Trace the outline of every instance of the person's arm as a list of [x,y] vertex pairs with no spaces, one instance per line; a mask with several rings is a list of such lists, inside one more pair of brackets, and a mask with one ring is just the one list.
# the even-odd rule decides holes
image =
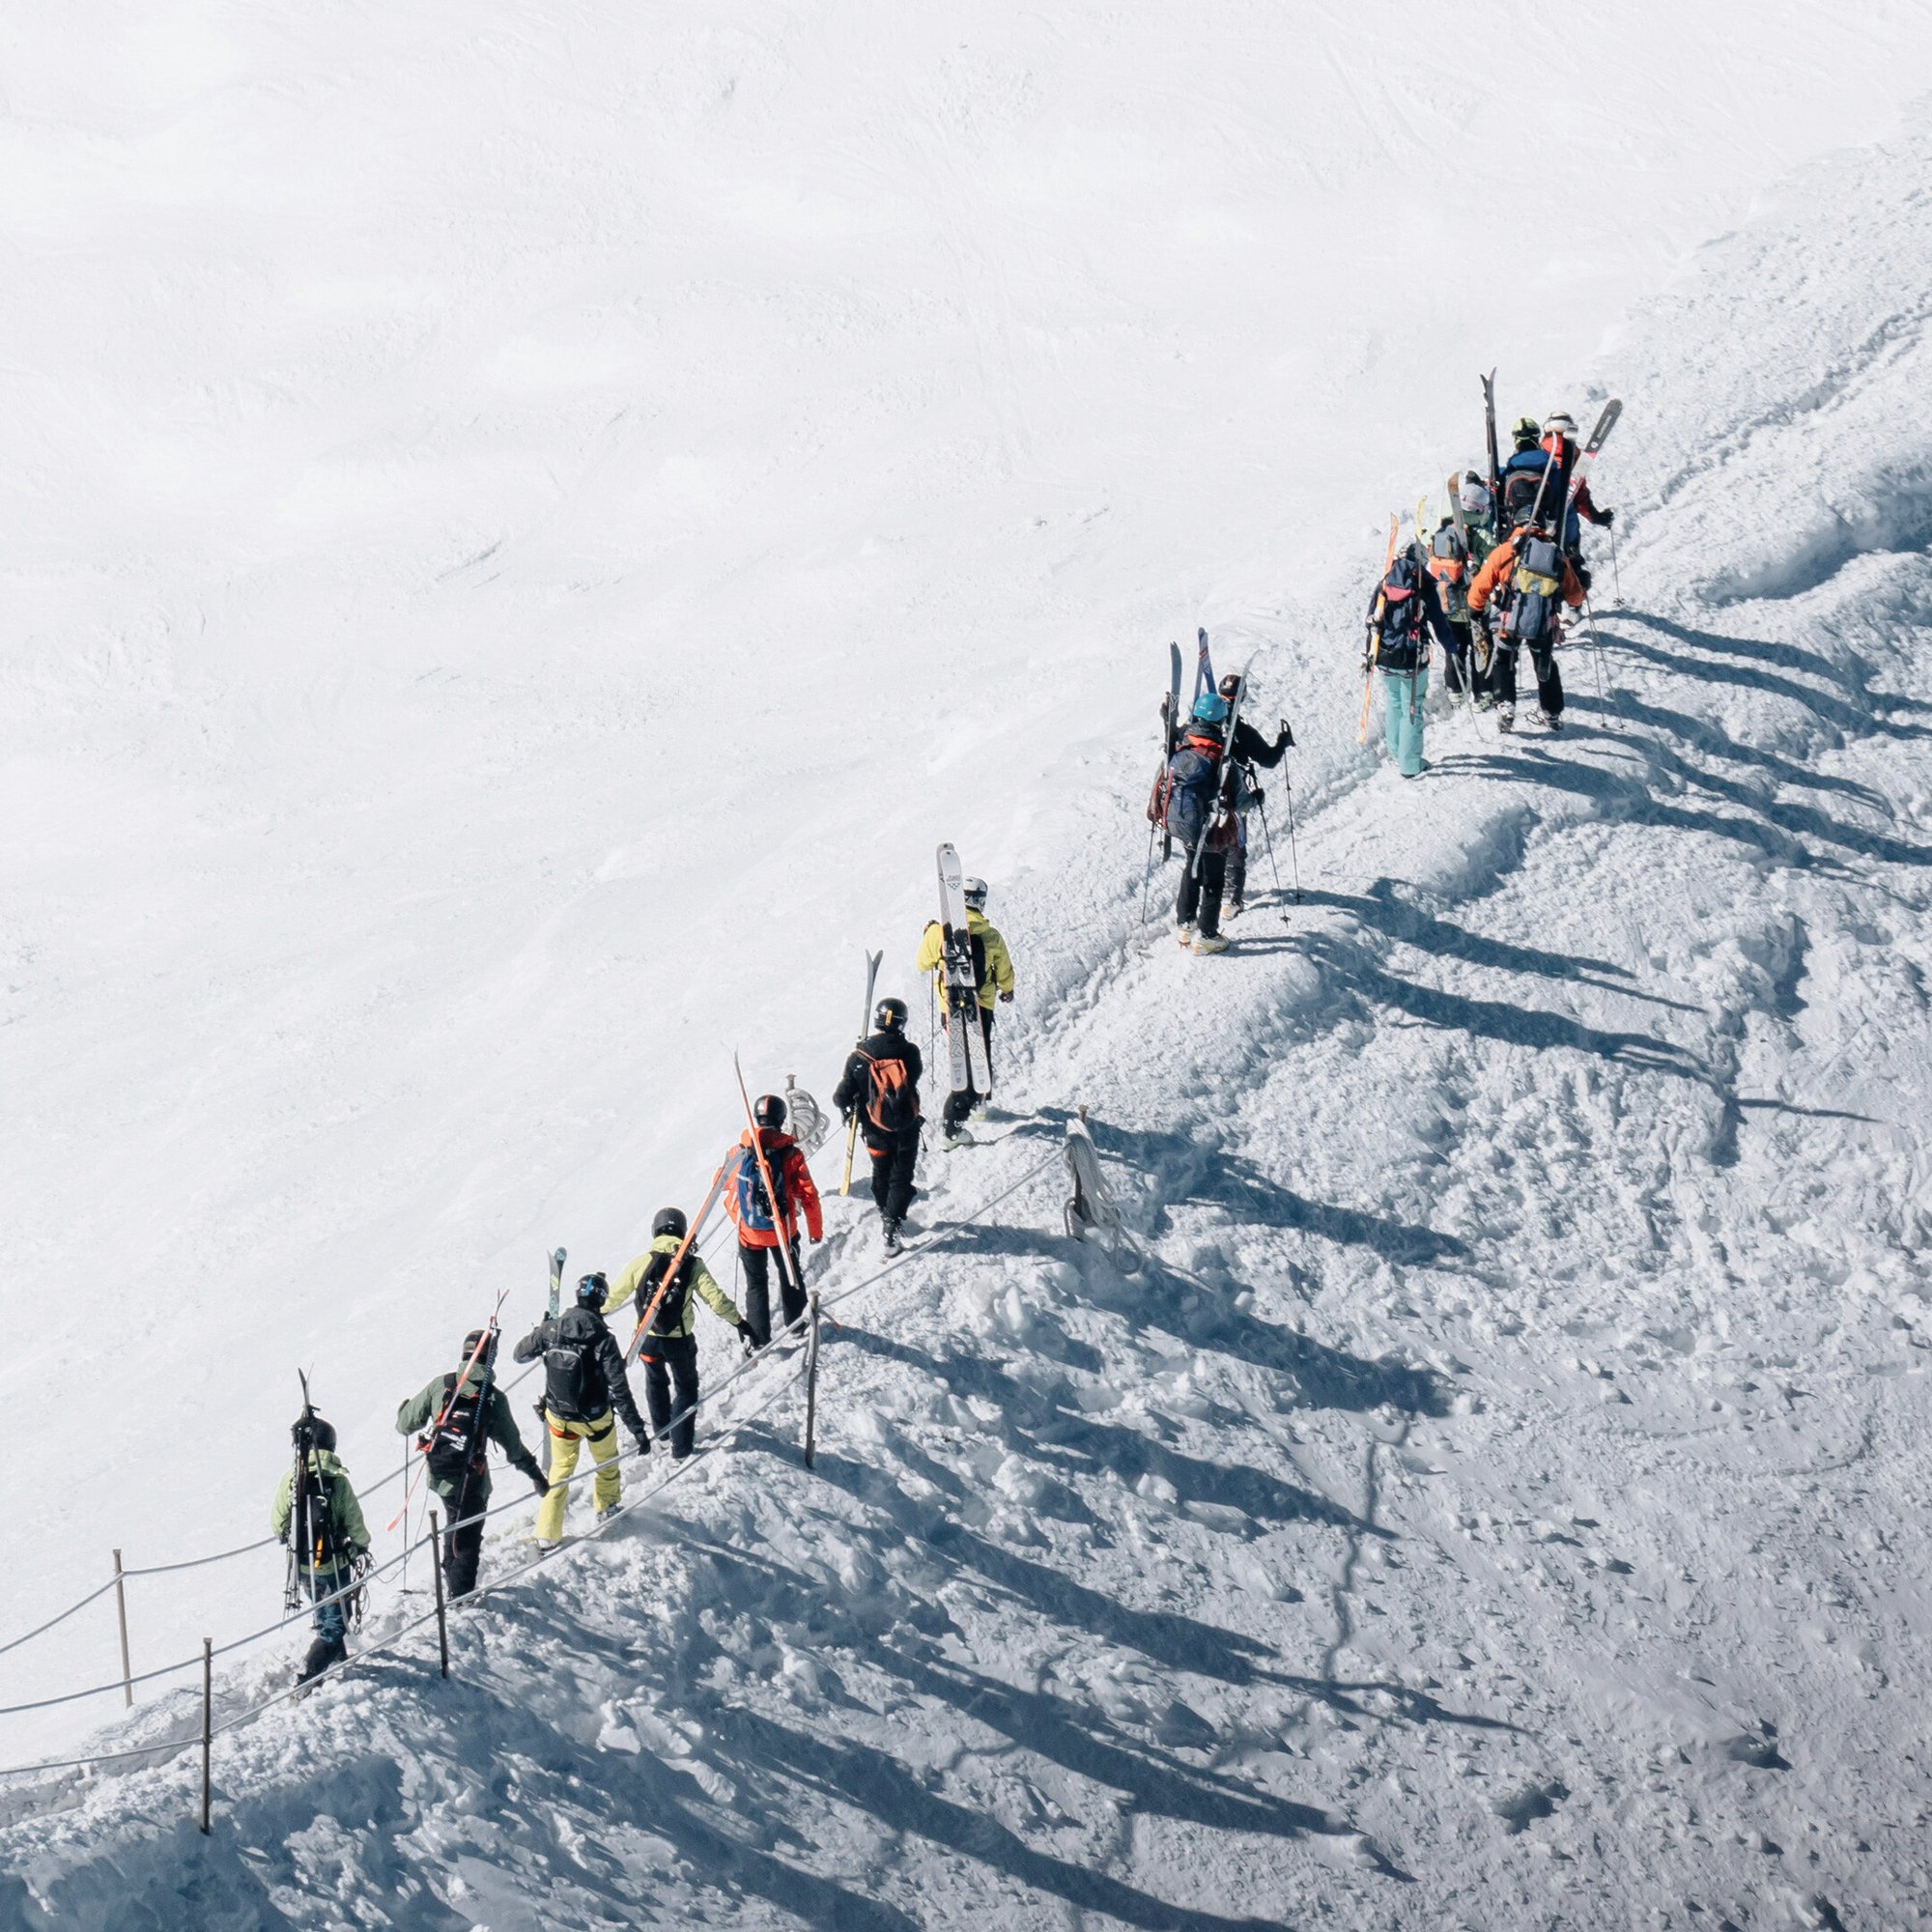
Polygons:
[[788,1193],[802,1210],[810,1239],[815,1244],[823,1239],[823,1220],[820,1197],[802,1149],[794,1147],[787,1155],[786,1188]]
[[864,1090],[867,1061],[862,1053],[855,1051],[848,1056],[841,1076],[832,1094],[835,1106],[843,1114],[857,1106]]
[[1584,599],[1584,590],[1566,554],[1563,564],[1563,593],[1565,602],[1573,608],[1580,607]]
[[607,1316],[624,1306],[636,1293],[652,1258],[648,1250],[636,1259],[609,1289],[601,1312]]
[[532,1453],[524,1442],[519,1432],[511,1405],[500,1389],[493,1383],[487,1398],[488,1408],[487,1433],[498,1445],[509,1463],[528,1478],[541,1480],[543,1473]]
[[923,1075],[923,1065],[921,1050],[908,1038],[903,1044],[902,1055],[909,1071],[909,1079],[916,1091]]
[[732,1328],[737,1329],[744,1321],[741,1313],[720,1287],[704,1263],[694,1254],[692,1258],[695,1264],[693,1287],[715,1315]]
[[284,1470],[271,1510],[270,1522],[271,1532],[277,1540],[285,1541],[289,1530],[293,1507],[294,1472],[291,1468]]
[[985,928],[984,941],[987,965],[1002,1000],[1011,1002],[1015,992],[1015,977],[1009,953],[1002,934],[989,925]]
[[649,1441],[648,1432],[636,1405],[628,1381],[622,1352],[607,1328],[599,1338],[595,1348],[596,1358],[605,1378],[612,1406],[619,1420],[636,1440],[645,1444]]
[[1503,574],[1514,561],[1513,540],[1505,540],[1491,553],[1469,588],[1468,603],[1472,612],[1480,613],[1485,610]]
[[338,1469],[333,1487],[336,1520],[335,1526],[339,1540],[348,1545],[355,1554],[359,1555],[369,1551],[371,1541],[359,1504],[346,1469]]
[[406,1401],[399,1408],[396,1421],[396,1432],[407,1436],[419,1432],[433,1419],[440,1405],[443,1388],[442,1377],[436,1377],[415,1396]]
[[1273,769],[1278,765],[1285,751],[1293,740],[1284,721],[1278,740],[1271,744],[1244,718],[1237,724],[1235,754],[1237,761],[1252,763],[1265,769]]
[[1447,652],[1452,646],[1453,639],[1437,583],[1433,575],[1425,574],[1422,580],[1425,620],[1431,633]]
[[922,974],[934,973],[940,969],[944,955],[944,936],[941,924],[937,922],[930,922],[924,928],[915,961],[915,971]]
[[519,1363],[528,1362],[548,1350],[554,1339],[552,1324],[547,1319],[517,1344],[513,1351],[513,1359]]

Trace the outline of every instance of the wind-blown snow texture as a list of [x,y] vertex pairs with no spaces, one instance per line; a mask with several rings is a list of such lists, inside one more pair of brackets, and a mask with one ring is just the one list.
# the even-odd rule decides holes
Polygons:
[[[1023,1024],[1006,1030],[1009,1140],[929,1166],[921,1218],[943,1227],[1018,1177],[1077,1101],[1150,1254],[1132,1279],[1060,1236],[1057,1175],[844,1310],[827,1345],[819,1469],[798,1468],[789,1397],[642,1520],[459,1619],[458,1675],[440,1687],[419,1645],[227,1740],[213,1835],[188,1827],[191,1767],[4,1792],[0,1924],[1926,1925],[1927,861],[1932,855],[1931,162],[1923,123],[1879,150],[1812,165],[1595,358],[1557,324],[1504,373],[1506,408],[1577,372],[1628,405],[1604,485],[1621,524],[1627,610],[1601,611],[1613,706],[1572,651],[1573,729],[1502,745],[1469,718],[1438,725],[1420,785],[1356,752],[1351,639],[1379,499],[1409,497],[1469,454],[1482,329],[1338,285],[1304,291],[1270,384],[1238,399],[1310,456],[1244,469],[1233,392],[1187,355],[1264,368],[1265,275],[1242,264],[1278,181],[1242,213],[1060,124],[1023,60],[946,52],[931,146],[853,148],[819,87],[863,35],[686,33],[654,51],[582,25],[536,50],[486,34],[474,64],[647,74],[656,99],[710,104],[655,128],[631,178],[645,242],[608,290],[545,311],[541,253],[518,254],[532,327],[517,346],[461,331],[491,278],[421,223],[454,192],[469,127],[452,92],[345,93],[304,126],[315,152],[218,174],[260,200],[256,260],[171,259],[127,354],[185,372],[136,449],[119,398],[96,397],[122,549],[104,541],[85,625],[62,615],[81,578],[48,534],[78,513],[73,450],[48,443],[28,481],[52,498],[15,584],[28,634],[6,671],[29,729],[11,770],[9,1089],[36,1101],[7,1240],[29,1346],[10,1369],[4,1461],[36,1470],[51,1381],[99,1368],[106,1465],[14,1506],[9,1634],[100,1568],[95,1544],[239,1542],[267,1514],[294,1360],[318,1358],[346,1452],[366,1479],[393,1453],[384,1413],[549,1239],[623,1260],[659,1198],[693,1192],[731,1130],[727,1049],[825,1086],[858,989],[856,946],[889,940],[902,977],[944,833],[1000,884],[996,914],[1020,952]],[[1305,906],[1216,963],[1139,939],[1139,817],[1165,633],[1263,645],[1264,698],[1293,715]],[[915,169],[902,229],[851,222],[897,185],[827,196],[822,172],[753,165],[706,178],[728,227],[709,270],[651,201],[682,146],[696,175],[737,153],[717,126],[793,88],[840,166]],[[277,223],[356,203],[312,171],[327,157],[381,197],[384,105],[414,98],[449,151],[327,277],[287,287]],[[1121,260],[1085,258],[1067,213],[1094,184],[1205,223],[1163,322],[1127,301]],[[579,172],[610,156],[594,114],[497,177],[561,263],[601,255]],[[174,1602],[135,1666],[272,1613],[273,1566]],[[1029,257],[962,158],[1054,151]],[[732,367],[788,357],[798,407],[782,462],[767,421],[734,431]],[[1425,114],[1350,190],[1371,225],[1435,162]],[[291,438],[314,452],[296,501],[228,469],[210,502],[191,471],[259,436],[262,478]],[[109,1673],[99,1621],[15,1671],[16,1696]],[[1240,171],[1321,162],[1216,98]],[[1671,139],[1671,80],[1626,54],[1621,122]],[[1149,47],[1096,31],[1081,45],[1090,88],[1146,87]],[[710,276],[772,276],[724,304],[744,332],[684,340]],[[1089,277],[1090,333],[1037,341],[1048,289]],[[922,192],[967,266],[942,297],[923,278]],[[1814,81],[1820,128],[1889,45]],[[1614,239],[1586,270],[1618,292],[1656,276]],[[1014,503],[1038,503],[1039,558],[996,596],[1021,544]],[[223,1681],[238,1710],[286,1676],[264,1657]],[[867,1264],[855,1212],[834,1236],[828,1280]],[[983,685],[948,702],[944,651],[970,650]],[[135,1737],[186,1727],[185,1692],[136,1719]],[[151,139],[197,151],[214,103]],[[1059,407],[1037,401],[1036,357],[1064,359]],[[654,248],[680,262],[682,298],[648,275]],[[1650,212],[1708,232],[1717,201]]]

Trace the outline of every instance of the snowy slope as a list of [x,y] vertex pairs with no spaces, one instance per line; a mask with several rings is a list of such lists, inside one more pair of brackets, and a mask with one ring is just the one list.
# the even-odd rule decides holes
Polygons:
[[[135,1923],[178,1889],[204,1923],[1909,1923],[1923,1895],[1923,135],[1812,171],[1592,366],[1588,314],[1525,344],[1521,382],[1582,369],[1628,398],[1631,611],[1605,614],[1620,732],[1573,655],[1577,729],[1557,747],[1445,729],[1410,789],[1355,754],[1348,651],[1363,542],[1383,500],[1469,450],[1466,392],[1494,332],[1402,306],[1284,448],[1257,316],[1216,307],[1191,350],[1214,367],[1159,390],[1208,456],[1162,467],[1150,385],[1160,331],[1103,236],[1128,347],[1051,352],[1039,334],[1096,298],[1060,257],[1036,258],[975,390],[882,398],[864,461],[847,403],[932,335],[903,261],[906,309],[801,383],[820,441],[758,477],[696,479],[660,424],[585,460],[540,514],[504,508],[529,476],[509,460],[490,496],[513,554],[463,529],[419,465],[461,498],[507,434],[408,375],[361,453],[302,466],[335,509],[238,484],[179,604],[136,613],[157,562],[118,567],[76,651],[59,617],[79,568],[49,533],[38,641],[8,671],[32,744],[14,769],[21,959],[9,1090],[37,1103],[21,1131],[12,1279],[33,1284],[37,1342],[12,1367],[13,1466],[39,1439],[35,1400],[100,1321],[66,1311],[108,1275],[117,1305],[167,1313],[101,1368],[106,1466],[29,1503],[10,1588],[16,1630],[98,1573],[98,1547],[140,1531],[171,1552],[253,1532],[298,1359],[317,1359],[366,1476],[387,1453],[384,1411],[548,1237],[609,1263],[727,1132],[726,1039],[817,1040],[822,1086],[857,988],[833,933],[894,940],[900,972],[925,898],[923,854],[968,814],[1026,953],[1034,1112],[1011,1145],[942,1169],[939,1224],[1019,1177],[1075,1101],[1094,1108],[1158,1264],[1128,1282],[1059,1238],[1054,1179],[1036,1181],[945,1258],[913,1264],[829,1345],[822,1483],[792,1464],[797,1412],[781,1405],[664,1503],[467,1629],[458,1685],[434,1690],[418,1647],[223,1747],[217,1838],[190,1838],[185,1768],[108,1783],[6,1839],[23,1923]],[[1149,675],[1196,609],[1268,670],[1309,742],[1293,928],[1254,924],[1214,975],[1136,939]],[[1609,233],[1587,272],[1627,290],[1657,270],[1654,236],[1705,232],[1739,186],[1833,128],[1821,117]],[[788,156],[861,58],[822,26],[718,51],[788,95]],[[1197,62],[1190,112],[1276,126],[1235,38],[1111,56]],[[1429,161],[1427,128],[1318,199],[1329,245]],[[1118,108],[1083,43],[1000,138],[1037,143],[1070,100]],[[333,437],[331,409],[302,383],[168,433],[233,450],[233,423],[293,408]],[[155,1655],[240,1624],[233,1577],[168,1606]],[[1629,68],[1629,105],[1710,160],[1713,125]],[[839,225],[793,184],[751,206],[780,238]],[[867,794],[937,778],[930,813],[881,826]],[[29,1694],[107,1654],[97,1626],[24,1679]],[[1013,208],[983,225],[960,282],[1011,259]],[[695,461],[720,462],[721,389],[685,425]],[[1607,204],[1637,191],[1598,151],[1572,162]],[[531,448],[590,403],[525,400]],[[762,865],[726,835],[750,812],[788,841]],[[727,778],[697,700],[728,684]],[[1117,140],[1073,178],[1103,200],[1123,167]],[[948,694],[940,649],[971,646],[982,684]],[[1213,272],[1269,282],[1222,230]],[[128,1507],[129,1444],[168,1480]],[[458,576],[438,587],[421,563],[434,524]],[[1048,756],[1056,713],[1077,701],[1082,741]],[[371,129],[396,125],[354,89],[330,98]],[[419,352],[458,396],[475,365]],[[238,1707],[283,1661],[225,1684]]]

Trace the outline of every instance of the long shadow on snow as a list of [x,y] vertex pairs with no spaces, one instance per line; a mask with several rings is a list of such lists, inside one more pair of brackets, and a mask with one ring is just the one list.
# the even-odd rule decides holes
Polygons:
[[[940,1357],[877,1335],[854,1330],[849,1339],[860,1351],[907,1364],[963,1397],[978,1395],[999,1406],[1002,1435],[1009,1448],[1022,1448],[1044,1464],[1069,1472],[1113,1473],[1130,1484],[1150,1473],[1171,1484],[1179,1499],[1236,1509],[1260,1522],[1312,1522],[1392,1539],[1392,1535],[1323,1496],[1244,1463],[1222,1464],[1188,1456],[1137,1430],[1100,1419],[1078,1409],[1070,1392],[1032,1387],[980,1355],[956,1354]],[[955,1495],[962,1493],[955,1478],[934,1463],[921,1472]],[[907,1442],[902,1453],[923,1458],[916,1445]]]

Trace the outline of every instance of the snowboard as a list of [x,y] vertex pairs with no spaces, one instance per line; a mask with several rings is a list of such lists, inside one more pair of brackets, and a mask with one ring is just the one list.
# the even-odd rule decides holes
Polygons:
[[973,956],[961,865],[955,848],[948,841],[937,848],[937,867],[941,901],[942,963],[949,1023],[947,1027],[952,1092],[975,1090],[983,1100],[991,1097],[992,1082],[986,1046],[979,1016],[978,978]]

